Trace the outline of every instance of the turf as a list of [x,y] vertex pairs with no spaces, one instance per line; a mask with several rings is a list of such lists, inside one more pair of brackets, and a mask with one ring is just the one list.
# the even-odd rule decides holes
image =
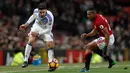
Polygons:
[[[90,72],[87,73],[130,73],[130,68],[129,70],[130,66],[130,62],[118,62],[113,68],[109,69],[107,68],[108,64],[106,63],[95,64],[91,64],[91,68]],[[17,66],[13,67],[9,66],[0,66],[0,73],[30,73],[28,72],[33,73],[49,73],[47,70],[47,64],[43,64],[39,66],[34,66],[30,65],[26,68],[21,68],[21,66]],[[73,64],[60,64],[59,68],[55,71],[50,73],[82,73],[78,71],[84,66],[82,63],[75,64],[77,63]],[[123,68],[128,67],[125,69]]]

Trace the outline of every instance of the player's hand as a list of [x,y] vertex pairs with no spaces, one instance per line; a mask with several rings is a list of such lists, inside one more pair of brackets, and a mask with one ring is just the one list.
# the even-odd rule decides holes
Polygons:
[[31,32],[31,35],[34,37],[38,37],[39,35],[39,33],[33,32]]
[[21,30],[25,30],[25,29],[27,26],[27,24],[22,24],[19,29]]
[[87,35],[88,34],[84,33],[81,35],[81,39],[85,39],[83,38],[87,37]]

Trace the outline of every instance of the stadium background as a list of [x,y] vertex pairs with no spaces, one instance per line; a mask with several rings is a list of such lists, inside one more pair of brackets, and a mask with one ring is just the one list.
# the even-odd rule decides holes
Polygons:
[[[106,17],[109,22],[114,34],[116,39],[114,44],[109,50],[109,54],[110,56],[118,61],[126,61],[130,60],[130,10],[130,1],[128,0],[0,0],[0,65],[9,65],[8,61],[12,58],[16,51],[20,50],[22,53],[24,50],[24,48],[27,42],[27,35],[30,29],[29,27],[26,31],[19,31],[18,27],[22,24],[26,22],[29,17],[40,2],[43,2],[47,4],[47,9],[51,11],[54,14],[55,18],[53,30],[55,42],[55,53],[56,57],[60,59],[62,62],[66,62],[65,57],[69,58],[72,54],[74,58],[75,54],[79,54],[78,56],[80,55],[80,51],[83,52],[83,44],[80,39],[80,35],[84,32],[88,32],[92,30],[91,22],[86,18],[86,10],[90,7],[96,7],[99,13],[100,13]],[[33,55],[36,53],[38,53],[45,58],[46,54],[46,50],[43,50],[45,44],[40,41],[42,40],[38,40],[34,46],[33,52],[30,54]],[[88,42],[92,40],[94,37],[90,39],[87,39]],[[77,62],[77,58],[73,61]],[[68,55],[70,51],[72,53]]]

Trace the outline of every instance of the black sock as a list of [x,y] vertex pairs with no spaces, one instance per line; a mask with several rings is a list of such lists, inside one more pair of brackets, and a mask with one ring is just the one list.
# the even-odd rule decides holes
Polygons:
[[92,52],[88,52],[85,56],[85,67],[88,71],[90,67],[91,56],[92,58]]
[[97,50],[95,50],[93,51],[102,57],[106,60],[107,60],[111,63],[113,60],[107,55],[103,56],[102,52],[103,54],[103,51],[99,49]]

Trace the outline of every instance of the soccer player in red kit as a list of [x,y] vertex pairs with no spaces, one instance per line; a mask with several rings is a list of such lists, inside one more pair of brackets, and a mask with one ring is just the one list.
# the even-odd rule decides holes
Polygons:
[[116,64],[116,61],[112,60],[107,54],[107,50],[108,46],[113,45],[114,41],[114,37],[111,29],[108,22],[107,22],[106,18],[104,18],[101,14],[97,14],[96,11],[96,9],[94,8],[90,8],[92,9],[88,9],[87,12],[87,18],[92,21],[93,29],[90,33],[84,33],[81,35],[81,39],[84,40],[86,38],[91,37],[97,34],[98,34],[99,38],[96,39],[86,45],[85,46],[86,53],[85,58],[85,67],[79,71],[82,72],[87,72],[90,70],[89,66],[90,68],[90,63],[93,51],[94,52],[98,54],[109,62],[109,64],[108,68],[112,68],[112,66]]

